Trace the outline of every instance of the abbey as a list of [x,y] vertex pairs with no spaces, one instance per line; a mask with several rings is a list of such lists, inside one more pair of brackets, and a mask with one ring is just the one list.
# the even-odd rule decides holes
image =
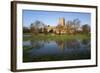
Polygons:
[[52,30],[54,32],[52,33],[59,34],[63,34],[67,33],[67,27],[65,25],[65,19],[64,18],[60,18],[59,17],[57,26],[53,27],[55,26],[48,26],[47,29],[48,32]]
[[68,21],[66,22],[65,18],[61,17],[59,18],[58,19],[56,26],[51,26],[47,24],[42,23],[44,22],[38,21],[38,20],[31,24],[30,29],[31,27],[31,31],[34,35],[34,33],[43,33],[47,34],[49,33],[56,34],[60,34],[58,35],[63,34],[70,34],[68,33],[72,34],[78,30],[79,32],[78,28],[81,28],[79,26],[75,26],[79,24],[79,20],[77,20],[77,19],[72,21]]

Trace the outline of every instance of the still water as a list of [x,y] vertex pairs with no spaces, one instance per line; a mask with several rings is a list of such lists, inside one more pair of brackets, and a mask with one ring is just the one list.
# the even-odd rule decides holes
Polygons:
[[25,41],[23,43],[23,62],[32,62],[47,61],[52,61],[67,60],[75,60],[86,59],[90,59],[91,57],[91,47],[90,40],[81,40],[73,39],[75,40],[60,41],[44,41],[46,40],[36,41],[31,40]]

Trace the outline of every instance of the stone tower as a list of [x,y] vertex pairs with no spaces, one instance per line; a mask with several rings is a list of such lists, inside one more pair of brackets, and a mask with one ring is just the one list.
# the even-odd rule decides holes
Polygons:
[[61,26],[65,26],[65,19],[63,18],[59,18],[59,20],[58,24]]

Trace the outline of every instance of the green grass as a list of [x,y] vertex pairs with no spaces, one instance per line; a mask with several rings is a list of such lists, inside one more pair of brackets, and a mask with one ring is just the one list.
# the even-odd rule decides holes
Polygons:
[[38,35],[33,35],[29,37],[23,37],[24,42],[25,41],[30,40],[56,40],[61,41],[75,39],[80,39],[81,40],[86,39],[90,39],[90,35],[83,34],[69,35],[53,35],[49,34],[45,35],[44,34],[40,34]]

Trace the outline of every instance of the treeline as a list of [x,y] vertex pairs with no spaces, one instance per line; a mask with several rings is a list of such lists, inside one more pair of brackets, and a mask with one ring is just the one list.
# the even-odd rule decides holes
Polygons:
[[75,19],[71,21],[70,20],[66,22],[66,25],[67,33],[72,34],[83,33],[87,34],[90,33],[90,26],[91,25],[87,24],[82,25],[80,20],[79,19]]
[[[60,34],[64,33],[64,34],[77,34],[77,33],[88,34],[90,33],[90,25],[88,24],[81,25],[81,21],[79,19],[69,20],[65,24],[64,26],[60,26],[60,25],[58,25],[55,27],[49,30],[50,27],[51,27],[50,25],[47,25],[40,21],[35,21],[34,23],[31,24],[29,28],[28,27],[23,27],[23,33],[33,33],[33,34],[39,34],[40,33],[48,34],[48,33],[55,33],[56,34],[58,32]],[[49,31],[48,30],[49,30]]]

